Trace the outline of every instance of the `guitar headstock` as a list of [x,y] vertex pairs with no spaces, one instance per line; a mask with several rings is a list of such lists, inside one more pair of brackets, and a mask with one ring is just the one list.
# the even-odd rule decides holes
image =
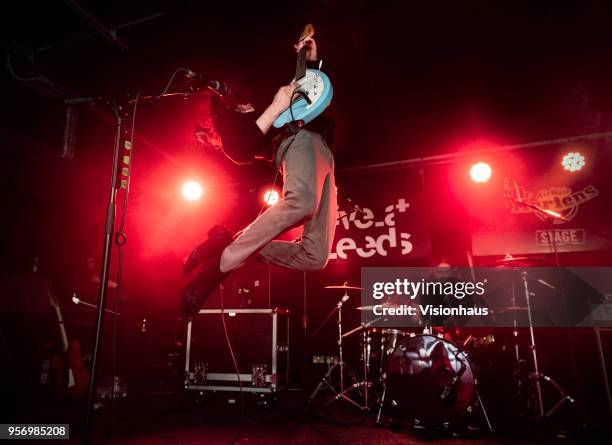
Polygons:
[[298,43],[299,43],[305,39],[314,37],[315,32],[314,27],[312,24],[308,23],[309,24],[306,24],[299,38]]

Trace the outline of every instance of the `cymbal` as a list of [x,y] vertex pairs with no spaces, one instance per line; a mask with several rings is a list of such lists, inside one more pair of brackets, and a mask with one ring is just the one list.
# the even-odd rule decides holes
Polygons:
[[348,283],[344,283],[343,285],[332,285],[326,286],[323,288],[328,289],[342,289],[359,290],[363,289],[361,287],[353,286],[348,285]]
[[544,258],[538,257],[528,257],[524,256],[520,257],[515,257],[508,255],[501,259],[493,261],[483,264],[484,267],[497,267],[502,268],[506,267],[510,268],[525,267],[532,267],[540,265],[545,262]]
[[[398,308],[402,305],[390,303],[386,303],[384,304],[376,305],[376,307],[385,308],[393,307]],[[373,310],[375,306],[373,305],[368,305],[366,306],[360,306],[355,309],[359,310],[364,311],[369,311]]]
[[497,313],[512,312],[517,312],[526,311],[528,307],[516,306],[509,306],[507,307],[503,307],[495,309],[496,314]]

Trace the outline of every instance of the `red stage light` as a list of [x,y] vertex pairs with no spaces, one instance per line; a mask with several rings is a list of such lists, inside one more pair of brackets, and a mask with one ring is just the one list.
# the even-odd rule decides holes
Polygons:
[[276,190],[272,189],[265,191],[263,198],[264,202],[264,203],[268,205],[268,206],[272,206],[276,204],[279,200],[280,198],[279,194]]
[[581,153],[577,152],[569,152],[563,157],[562,161],[562,165],[564,169],[570,172],[574,172],[578,171],[582,169],[586,163],[585,157]]
[[479,162],[471,166],[470,175],[472,180],[477,183],[485,183],[491,178],[492,172],[490,165],[484,162]]
[[202,197],[203,191],[203,187],[197,182],[192,180],[184,183],[182,187],[182,194],[184,198],[189,201],[194,201],[198,200]]

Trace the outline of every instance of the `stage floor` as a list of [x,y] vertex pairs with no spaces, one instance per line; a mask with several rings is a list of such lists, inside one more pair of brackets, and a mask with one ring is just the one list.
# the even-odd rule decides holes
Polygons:
[[277,423],[273,422],[258,423],[248,422],[242,425],[212,425],[167,427],[160,431],[148,434],[144,433],[134,437],[118,438],[109,442],[115,444],[137,445],[146,444],[234,444],[266,445],[275,444],[302,444],[306,445],[325,444],[349,444],[353,445],[364,444],[384,445],[441,444],[445,443],[458,445],[479,444],[501,444],[510,443],[533,444],[546,442],[514,440],[500,437],[478,438],[454,437],[450,435],[441,435],[434,437],[422,437],[406,431],[394,432],[387,428],[378,428],[354,425],[344,426],[320,420],[301,422],[284,420]]
[[[230,403],[226,394],[210,394],[198,400],[184,395],[170,394],[151,395],[141,399],[119,402],[114,410],[114,421],[109,432],[109,409],[97,411],[91,443],[106,443],[131,445],[150,444],[267,444],[380,444],[419,444],[446,443],[459,445],[466,444],[504,444],[513,443],[524,444],[569,443],[569,439],[560,441],[553,430],[536,432],[526,429],[522,430],[488,433],[478,422],[477,418],[470,422],[474,428],[460,428],[455,432],[439,430],[414,429],[405,423],[381,426],[375,425],[373,416],[364,417],[341,406],[331,411],[335,418],[305,415],[303,408],[304,393],[300,391],[288,391],[275,405],[259,406],[250,394],[246,394],[244,416],[242,416],[239,398]],[[586,438],[582,437],[580,443],[593,443],[593,437]],[[79,435],[75,430],[70,442],[77,443]]]

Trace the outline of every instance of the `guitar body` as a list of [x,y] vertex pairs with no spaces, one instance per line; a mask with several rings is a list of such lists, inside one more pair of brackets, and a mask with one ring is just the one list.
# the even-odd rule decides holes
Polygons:
[[53,371],[55,388],[55,395],[58,400],[62,400],[65,398],[66,388],[65,360],[60,357],[54,356],[51,359],[51,367]]
[[307,69],[304,76],[296,82],[299,85],[296,91],[301,92],[309,98],[310,103],[301,95],[291,103],[291,107],[287,109],[277,118],[273,124],[274,128],[279,128],[288,123],[288,122],[301,120],[306,124],[312,121],[324,111],[330,105],[333,95],[333,88],[330,80],[328,76],[320,70],[312,69]]
[[63,399],[67,392],[70,397],[77,398],[85,394],[87,390],[89,378],[88,371],[82,363],[80,345],[78,341],[72,339],[69,343],[60,306],[56,297],[51,292],[49,296],[51,305],[55,310],[59,328],[62,345],[62,353],[61,357],[55,356],[51,359],[51,366],[55,375],[56,395],[58,399]]
[[76,398],[83,396],[87,391],[89,376],[87,369],[82,363],[80,345],[78,341],[72,339],[67,355],[69,370],[72,374],[72,379],[69,378],[68,392],[71,397]]
[[78,398],[82,396],[86,393],[89,379],[88,371],[82,363],[80,345],[78,341],[72,340],[70,343],[70,348],[65,352],[63,357],[54,356],[51,360],[51,365],[55,379],[55,391],[57,399],[63,400],[67,394],[71,398]]

